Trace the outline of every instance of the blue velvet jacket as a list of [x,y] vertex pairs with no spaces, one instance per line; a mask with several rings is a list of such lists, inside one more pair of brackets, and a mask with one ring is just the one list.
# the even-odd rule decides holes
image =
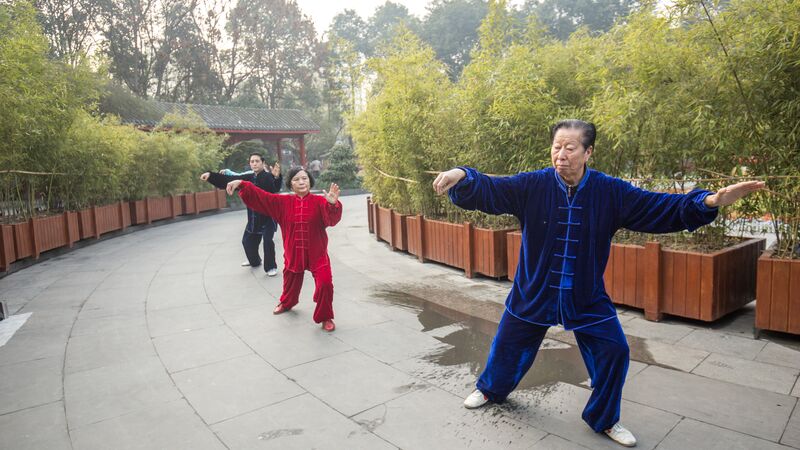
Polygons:
[[648,233],[663,233],[695,229],[716,219],[717,209],[706,207],[703,201],[710,192],[698,189],[687,194],[670,194],[645,191],[624,181],[587,168],[584,177],[569,196],[566,185],[553,168],[506,177],[489,177],[471,168],[461,167],[468,175],[449,191],[450,200],[463,209],[478,210],[491,214],[514,214],[521,223],[522,243],[514,283],[506,301],[506,311],[522,320],[541,325],[563,325],[568,330],[580,328],[616,317],[616,311],[605,289],[603,277],[610,251],[612,237],[619,228]]

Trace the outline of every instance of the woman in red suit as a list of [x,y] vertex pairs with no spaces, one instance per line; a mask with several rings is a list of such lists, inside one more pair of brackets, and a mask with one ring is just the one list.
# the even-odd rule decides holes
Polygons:
[[247,206],[257,212],[269,215],[280,225],[283,241],[284,255],[283,288],[279,303],[274,310],[273,314],[280,314],[290,310],[298,303],[305,270],[310,271],[315,281],[315,291],[313,297],[316,304],[313,316],[314,323],[322,323],[322,328],[329,332],[335,330],[333,307],[332,309],[333,292],[332,275],[327,250],[328,238],[324,228],[335,225],[341,220],[342,206],[338,199],[340,191],[338,185],[332,183],[328,192],[323,190],[323,195],[311,194],[310,190],[314,184],[313,178],[304,168],[295,168],[289,171],[286,182],[293,195],[280,195],[267,192],[246,181],[236,180],[227,184],[227,191],[230,196],[238,188],[240,197]]

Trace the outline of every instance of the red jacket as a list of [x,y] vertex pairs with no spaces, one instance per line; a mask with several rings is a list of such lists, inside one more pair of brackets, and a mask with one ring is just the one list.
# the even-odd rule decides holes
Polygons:
[[266,192],[256,187],[250,182],[245,181],[240,184],[239,196],[248,207],[262,214],[269,215],[280,225],[283,239],[285,269],[294,272],[302,272],[306,270],[314,270],[330,264],[327,252],[328,237],[324,228],[335,225],[341,220],[342,210],[342,203],[330,204],[323,196],[309,193],[304,198],[294,194],[288,195],[280,195]]

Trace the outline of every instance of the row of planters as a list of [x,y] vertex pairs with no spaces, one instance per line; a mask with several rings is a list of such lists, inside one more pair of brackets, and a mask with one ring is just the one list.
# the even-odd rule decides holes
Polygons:
[[114,231],[123,230],[132,225],[149,224],[156,221],[175,218],[181,215],[195,215],[205,211],[221,209],[227,206],[225,191],[216,190],[133,201],[118,202],[103,206],[96,206],[78,211],[68,211],[58,215],[32,218],[24,222],[4,225],[0,225],[0,270],[8,271],[12,263],[30,257],[38,259],[43,252],[63,247],[73,247],[75,242],[89,238],[99,239],[101,235]]
[[[747,239],[717,252],[710,253],[665,249],[655,241],[643,245],[613,244],[604,277],[606,290],[615,303],[642,309],[647,319],[657,321],[666,314],[709,322],[719,319],[756,299],[756,328],[796,334],[800,334],[800,260],[776,259],[765,248],[765,239]],[[392,250],[401,250],[417,256],[421,262],[433,261],[464,270],[468,278],[477,273],[494,278],[506,278],[513,281],[517,266],[522,236],[519,230],[478,228],[468,222],[458,224],[428,219],[421,215],[400,214],[391,209],[378,206],[368,198],[368,227],[378,240],[387,242]]]

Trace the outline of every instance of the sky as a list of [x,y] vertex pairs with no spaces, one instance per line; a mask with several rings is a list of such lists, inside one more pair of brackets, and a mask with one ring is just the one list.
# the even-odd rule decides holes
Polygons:
[[[303,13],[309,16],[313,19],[318,36],[321,36],[328,28],[334,16],[346,9],[353,9],[366,21],[380,5],[384,4],[387,0],[344,0],[340,1],[332,0],[296,0]],[[410,13],[421,19],[425,16],[426,12],[425,8],[430,0],[391,0],[395,3],[401,4],[407,7]]]

